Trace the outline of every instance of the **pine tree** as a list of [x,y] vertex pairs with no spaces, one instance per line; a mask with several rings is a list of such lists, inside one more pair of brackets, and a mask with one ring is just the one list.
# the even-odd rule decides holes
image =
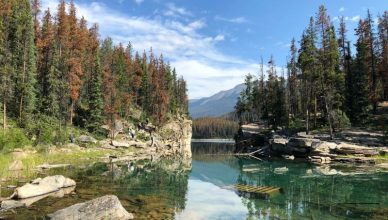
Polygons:
[[12,76],[13,83],[15,87],[15,97],[13,108],[13,112],[18,118],[21,126],[26,126],[31,115],[35,109],[36,99],[36,90],[35,86],[36,80],[36,63],[34,37],[34,32],[30,4],[28,0],[20,0],[14,2],[12,8],[12,13],[10,23],[10,30],[9,35],[10,47],[13,70],[14,74]]
[[51,12],[48,9],[43,17],[42,28],[40,31],[42,33],[42,37],[38,39],[37,43],[38,53],[38,85],[39,83],[38,92],[39,90],[40,111],[47,115],[57,117],[59,113],[59,105],[58,100],[60,89],[58,88],[59,72],[56,66],[58,62],[58,55],[55,49],[55,28],[52,22]]
[[101,90],[102,86],[101,75],[102,75],[101,71],[100,56],[98,52],[99,51],[97,51],[95,59],[94,69],[92,73],[91,80],[91,86],[90,91],[91,89],[89,100],[89,107],[90,115],[88,120],[88,124],[87,126],[90,131],[94,132],[98,130],[102,124],[103,122],[103,105],[104,105],[102,92]]
[[353,124],[364,124],[368,116],[369,109],[370,103],[368,97],[368,83],[364,83],[368,81],[368,70],[369,66],[368,61],[368,54],[369,52],[367,44],[364,37],[366,37],[362,33],[363,26],[365,25],[365,21],[360,21],[359,26],[357,32],[359,35],[356,45],[357,52],[354,64],[352,70],[353,75],[352,76],[353,80],[352,87],[352,94],[355,98],[350,109],[350,114]]
[[382,77],[383,90],[383,94],[382,96],[384,100],[388,100],[388,11],[385,11],[383,15],[379,17],[378,24],[380,48],[380,56],[379,61],[380,59],[379,66],[379,73]]
[[297,89],[298,85],[298,81],[297,58],[297,49],[295,43],[295,39],[293,38],[291,42],[290,51],[290,60],[287,66],[288,68],[288,81],[289,107],[289,111],[293,118],[294,117],[300,112],[299,109],[298,93]]
[[2,105],[3,121],[3,129],[5,130],[7,127],[7,122],[8,104],[12,97],[13,93],[13,89],[11,77],[12,71],[13,71],[11,63],[11,57],[10,44],[8,34],[11,11],[12,6],[10,1],[5,1],[0,4],[0,86],[1,84],[0,91]]
[[333,138],[333,108],[338,109],[342,104],[342,99],[341,94],[343,78],[339,70],[339,57],[338,42],[335,35],[334,27],[330,23],[330,19],[326,12],[325,6],[320,6],[319,11],[317,15],[317,19],[316,24],[319,35],[319,39],[320,45],[318,56],[318,63],[319,65],[317,70],[320,74],[318,79],[322,94],[324,107],[322,112],[324,112],[329,126],[330,137]]
[[369,74],[370,85],[369,89],[370,91],[369,93],[370,99],[373,105],[373,113],[376,114],[377,108],[378,98],[379,100],[377,88],[378,83],[378,79],[376,67],[376,41],[373,24],[374,22],[371,15],[369,8],[367,12],[367,17],[365,20],[364,28],[362,29],[365,33],[365,38],[364,40],[368,48],[368,60],[369,66],[368,70]]
[[[300,47],[298,61],[298,65],[301,71],[302,84],[301,89],[301,94],[305,94],[302,99],[303,108],[305,113],[306,131],[307,135],[310,131],[310,125],[311,103],[315,99],[316,89],[316,81],[317,75],[315,70],[317,63],[317,49],[315,45],[316,41],[316,32],[314,26],[314,20],[311,16],[308,29],[303,33]],[[314,101],[314,105],[316,106],[316,101]],[[314,108],[314,112],[316,112],[315,107]]]

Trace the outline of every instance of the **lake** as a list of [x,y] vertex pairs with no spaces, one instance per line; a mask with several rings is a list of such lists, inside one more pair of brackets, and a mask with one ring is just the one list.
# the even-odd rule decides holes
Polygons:
[[[123,164],[114,165],[110,164],[98,163],[81,167],[51,170],[43,175],[61,174],[75,179],[77,183],[76,191],[62,198],[50,197],[45,198],[33,204],[28,208],[19,209],[16,213],[0,213],[0,217],[15,219],[42,219],[47,214],[68,206],[108,194],[116,194],[128,212],[132,212],[136,219],[177,219],[181,220],[192,219],[228,220],[232,219],[387,219],[388,213],[388,173],[370,170],[366,167],[355,167],[343,166],[321,167],[301,162],[277,160],[261,161],[248,158],[240,158],[230,155],[233,150],[233,144],[227,143],[208,143],[199,142],[192,143],[193,161],[166,160],[156,163],[152,163],[148,161],[140,161],[133,165]],[[233,187],[237,184],[249,186],[266,186],[279,187],[280,191],[265,196],[255,193],[239,191]]]

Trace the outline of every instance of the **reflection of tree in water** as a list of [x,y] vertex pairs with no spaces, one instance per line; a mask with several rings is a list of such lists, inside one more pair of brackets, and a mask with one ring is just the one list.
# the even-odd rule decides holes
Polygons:
[[[261,162],[254,160],[240,159],[238,163],[240,166],[240,174],[237,180],[237,184],[260,186],[276,186],[282,188],[282,194],[275,195],[267,199],[263,199],[254,194],[238,192],[238,195],[242,197],[242,201],[249,211],[248,219],[264,218],[297,219],[310,219],[314,218],[325,219],[350,218],[359,218],[363,219],[381,216],[381,208],[388,208],[388,200],[386,182],[388,178],[386,174],[373,174],[374,181],[368,181],[371,177],[363,175],[359,177],[355,176],[326,176],[316,174],[315,167],[302,163],[286,163],[281,161]],[[287,166],[288,172],[281,174],[276,174],[273,169]],[[255,172],[243,172],[248,166],[251,170],[255,168]]]
[[193,157],[197,156],[213,154],[229,154],[233,153],[234,149],[234,143],[225,143],[207,142],[193,142],[191,148]]
[[[145,161],[141,161],[133,165],[136,168],[131,172],[126,163],[121,166],[115,166],[113,173],[109,171],[110,165],[95,165],[91,171],[90,169],[79,175],[87,175],[88,178],[83,178],[85,183],[89,182],[89,191],[97,191],[97,193],[102,193],[107,191],[118,196],[124,207],[135,215],[136,219],[169,219],[174,218],[175,213],[185,208],[187,189],[188,191],[188,180],[190,172],[187,168],[185,163],[181,163],[181,161],[166,160],[153,164]],[[106,175],[105,177],[101,177],[101,174]]]

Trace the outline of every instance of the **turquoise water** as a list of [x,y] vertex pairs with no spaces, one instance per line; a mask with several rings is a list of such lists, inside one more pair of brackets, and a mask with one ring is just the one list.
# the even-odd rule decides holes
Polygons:
[[[388,219],[388,173],[371,171],[364,167],[353,168],[347,167],[319,167],[299,162],[289,162],[276,160],[262,161],[246,158],[239,158],[229,155],[233,149],[233,145],[224,143],[192,143],[193,157],[192,161],[167,160],[156,163],[142,160],[129,169],[127,164],[114,165],[99,163],[81,168],[53,170],[43,175],[61,174],[74,178],[77,182],[76,192],[61,198],[48,197],[37,202],[28,208],[20,209],[16,213],[0,213],[0,217],[15,219],[42,219],[47,214],[76,203],[86,201],[107,194],[113,194],[118,196],[125,209],[133,213],[136,219],[170,219],[189,220],[203,219],[207,220],[228,219],[371,219]],[[235,184],[240,184],[252,186],[266,186],[281,187],[280,192],[264,197],[259,194],[237,191],[232,188]],[[336,175],[324,175],[328,173]]]

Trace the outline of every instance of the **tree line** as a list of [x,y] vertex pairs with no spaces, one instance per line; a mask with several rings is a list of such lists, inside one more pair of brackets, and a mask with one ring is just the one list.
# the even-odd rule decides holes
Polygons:
[[262,58],[258,77],[248,74],[245,79],[246,89],[242,91],[237,101],[235,108],[240,120],[244,122],[249,121],[265,120],[275,129],[282,127],[288,128],[298,126],[303,126],[307,133],[312,129],[316,129],[320,126],[327,126],[332,137],[334,130],[349,124],[358,125],[364,125],[371,114],[376,114],[378,102],[388,100],[388,11],[377,17],[377,27],[369,10],[368,9],[366,18],[359,20],[358,27],[354,30],[358,40],[354,44],[356,51],[354,55],[351,50],[353,48],[347,37],[347,30],[344,17],[340,18],[339,27],[335,28],[324,6],[320,6],[315,18],[311,17],[308,26],[303,32],[298,46],[294,37],[291,41],[290,51],[286,68],[277,68],[273,57],[269,59],[265,76]]
[[100,41],[99,36],[98,24],[94,24],[89,27],[85,18],[77,18],[77,10],[73,1],[68,4],[65,0],[60,1],[55,15],[48,9],[41,13],[40,0],[2,0],[0,6],[0,93],[3,117],[3,128],[7,129],[7,120],[10,118],[17,121],[18,126],[24,128],[43,118],[49,118],[61,127],[68,125],[75,125],[87,128],[92,132],[98,130],[103,123],[113,124],[117,118],[129,119],[135,108],[142,111],[142,119],[149,119],[158,124],[165,122],[169,117],[178,114],[187,114],[188,103],[186,83],[166,61],[162,55],[156,56],[152,50],[148,53],[142,53],[134,52],[131,43],[125,46],[121,44],[115,45],[110,37]]
[[239,127],[237,121],[226,118],[220,117],[202,117],[204,118],[200,118],[193,120],[193,124],[192,128],[193,134],[193,138],[233,138],[234,136],[237,132]]

